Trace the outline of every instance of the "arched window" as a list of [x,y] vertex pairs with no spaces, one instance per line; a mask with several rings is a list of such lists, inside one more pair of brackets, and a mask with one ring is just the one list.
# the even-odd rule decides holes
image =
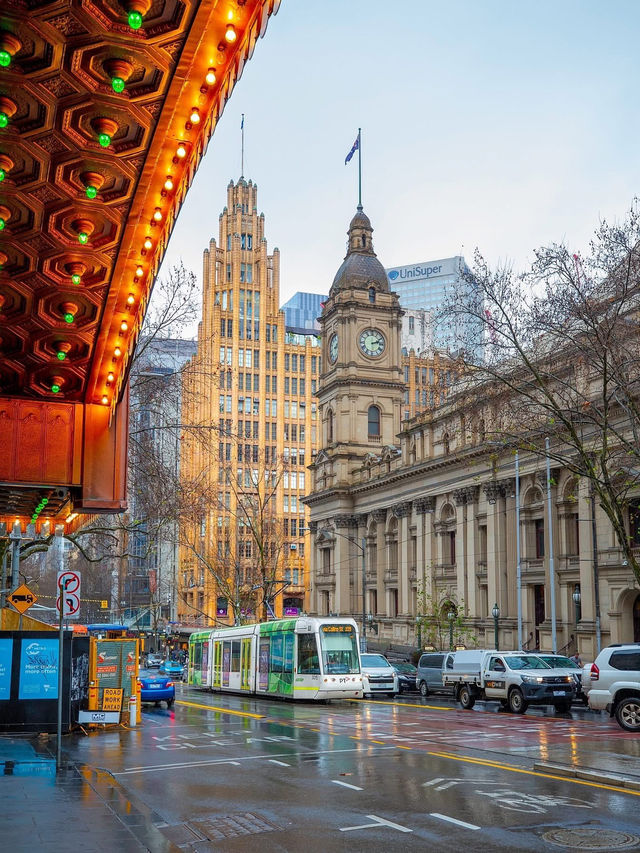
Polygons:
[[332,443],[334,439],[334,432],[333,413],[330,408],[327,413],[327,443]]
[[380,410],[377,406],[373,405],[368,408],[368,437],[380,437]]
[[375,289],[374,287],[370,287],[368,291],[369,295],[369,302],[371,303],[375,303],[376,293]]

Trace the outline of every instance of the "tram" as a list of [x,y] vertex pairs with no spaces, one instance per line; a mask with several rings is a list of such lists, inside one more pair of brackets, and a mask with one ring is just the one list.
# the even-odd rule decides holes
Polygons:
[[346,618],[319,618],[301,616],[294,618],[195,632],[189,639],[188,684],[217,691],[253,694],[300,700],[325,700],[339,698],[363,698],[363,684],[360,663],[357,626],[354,620]]

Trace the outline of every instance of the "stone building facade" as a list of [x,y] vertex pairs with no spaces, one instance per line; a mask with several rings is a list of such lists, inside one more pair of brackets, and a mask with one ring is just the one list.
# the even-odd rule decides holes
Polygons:
[[[516,484],[513,452],[501,451],[486,439],[485,424],[491,424],[492,408],[485,389],[452,390],[443,405],[402,423],[403,376],[401,372],[399,298],[390,291],[372,247],[370,222],[360,209],[349,226],[349,252],[335,279],[320,321],[323,332],[323,370],[318,391],[321,445],[312,467],[312,492],[308,499],[312,543],[310,608],[313,613],[352,614],[361,620],[370,613],[381,643],[416,646],[422,593],[463,608],[467,627],[480,645],[493,647],[495,622],[491,612],[497,603],[500,648],[518,647]],[[593,661],[599,644],[640,641],[640,592],[616,542],[611,526],[590,495],[588,482],[576,480],[569,471],[553,470],[550,480],[551,529],[549,525],[546,465],[539,457],[521,455],[519,469],[522,635],[524,648],[552,649],[554,632],[557,648]],[[335,334],[338,342],[336,357],[329,355]],[[552,545],[555,577],[551,582]]]

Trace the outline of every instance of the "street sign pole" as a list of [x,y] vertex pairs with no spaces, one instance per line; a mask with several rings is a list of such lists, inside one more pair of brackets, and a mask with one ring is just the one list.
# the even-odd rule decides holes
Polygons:
[[[58,535],[57,538],[58,555],[57,553],[59,571],[58,572],[59,618],[59,643],[58,666],[58,689],[57,722],[56,765],[56,772],[61,772],[62,715],[63,666],[64,640],[63,626],[65,606],[64,605],[64,594],[66,585],[66,581],[62,573],[64,570],[64,539],[62,535]],[[60,532],[56,529],[56,533]]]

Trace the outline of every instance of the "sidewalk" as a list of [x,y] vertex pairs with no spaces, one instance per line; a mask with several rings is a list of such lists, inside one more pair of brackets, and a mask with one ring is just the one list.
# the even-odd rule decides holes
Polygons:
[[153,824],[164,822],[160,816],[130,797],[109,773],[81,765],[68,765],[57,775],[50,749],[55,749],[55,739],[41,745],[37,739],[0,737],[0,796],[3,806],[0,816],[0,835],[3,849],[19,852],[36,849],[41,853],[68,853],[71,848],[87,853],[140,853],[145,850],[154,853],[174,853],[178,850]]

